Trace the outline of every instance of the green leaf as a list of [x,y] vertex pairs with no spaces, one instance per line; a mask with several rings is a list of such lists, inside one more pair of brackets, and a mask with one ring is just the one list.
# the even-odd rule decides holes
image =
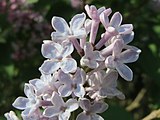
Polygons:
[[33,4],[39,1],[40,0],[28,0],[27,3],[29,4]]
[[122,107],[118,105],[110,105],[108,109],[109,110],[105,110],[107,111],[102,114],[102,115],[105,120],[133,120],[133,119],[132,115],[128,112]]

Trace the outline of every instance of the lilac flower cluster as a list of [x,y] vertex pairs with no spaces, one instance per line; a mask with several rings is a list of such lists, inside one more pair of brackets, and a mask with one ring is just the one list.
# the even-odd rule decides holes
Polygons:
[[[125,24],[121,25],[122,21],[122,15],[118,12],[114,13],[109,21],[109,16],[113,10],[102,7],[98,9],[93,5],[85,5],[86,14],[90,17],[87,19],[85,13],[75,15],[68,24],[63,18],[55,16],[52,19],[52,25],[55,30],[51,35],[52,40],[44,40],[41,51],[43,55],[46,59],[39,69],[42,74],[40,78],[31,80],[25,84],[24,91],[26,97],[19,97],[14,101],[13,106],[18,109],[23,110],[21,114],[23,120],[67,120],[71,119],[76,120],[105,120],[98,114],[107,111],[108,105],[103,99],[116,97],[120,99],[125,99],[124,93],[117,89],[117,80],[119,75],[127,81],[131,81],[133,78],[133,71],[125,64],[135,62],[139,57],[141,50],[136,47],[128,45],[133,39],[134,35],[132,24]],[[19,120],[12,110],[11,112],[5,114],[7,120]],[[100,25],[104,25],[104,34],[103,32],[99,41],[97,37],[98,31]],[[72,54],[74,51],[74,47],[81,58],[80,58],[79,62]],[[80,111],[76,109],[81,109]]]

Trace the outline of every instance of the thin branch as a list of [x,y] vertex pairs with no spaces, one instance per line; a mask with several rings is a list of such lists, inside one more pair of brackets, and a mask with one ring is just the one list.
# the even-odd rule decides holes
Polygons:
[[158,118],[160,118],[160,109],[152,111],[149,115],[148,115],[141,120],[152,120]]
[[141,90],[138,94],[135,99],[130,105],[126,107],[126,110],[130,112],[131,111],[139,107],[140,105],[140,103],[144,96],[146,92],[146,89],[142,88],[144,89],[141,89]]

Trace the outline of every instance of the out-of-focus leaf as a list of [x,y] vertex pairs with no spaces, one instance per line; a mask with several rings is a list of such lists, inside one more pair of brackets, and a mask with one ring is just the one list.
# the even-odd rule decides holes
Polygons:
[[108,110],[105,111],[102,115],[105,120],[133,120],[133,119],[132,115],[123,108],[117,105],[110,105],[108,109]]
[[40,0],[27,0],[27,3],[32,4],[33,4],[39,1]]

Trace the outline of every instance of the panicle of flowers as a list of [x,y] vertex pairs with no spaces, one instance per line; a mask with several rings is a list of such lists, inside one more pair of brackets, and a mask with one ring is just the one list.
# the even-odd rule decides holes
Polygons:
[[[13,106],[18,109],[22,110],[21,117],[22,115],[23,120],[68,120],[71,118],[75,120],[105,120],[99,115],[108,109],[108,104],[104,100],[108,98],[110,99],[114,97],[121,99],[125,99],[125,95],[117,88],[118,75],[127,81],[131,81],[133,78],[133,71],[125,64],[135,62],[139,57],[141,50],[134,46],[128,45],[134,38],[133,25],[131,24],[122,24],[122,15],[118,12],[113,14],[109,21],[109,16],[113,10],[102,7],[98,9],[93,5],[86,5],[85,8],[87,14],[83,13],[75,15],[68,24],[64,19],[65,18],[54,16],[52,19],[52,27],[56,30],[51,33],[51,40],[44,40],[41,51],[43,55],[46,59],[39,69],[42,75],[42,77],[31,80],[25,84],[24,91],[26,97],[19,97],[14,101]],[[5,115],[8,120],[19,120],[13,112],[10,112],[5,114]],[[100,24],[105,28],[103,33],[99,33],[98,31]],[[79,59],[71,54],[75,51],[81,57]],[[97,34],[101,34],[101,38],[97,38]],[[82,112],[75,111],[80,108]]]

